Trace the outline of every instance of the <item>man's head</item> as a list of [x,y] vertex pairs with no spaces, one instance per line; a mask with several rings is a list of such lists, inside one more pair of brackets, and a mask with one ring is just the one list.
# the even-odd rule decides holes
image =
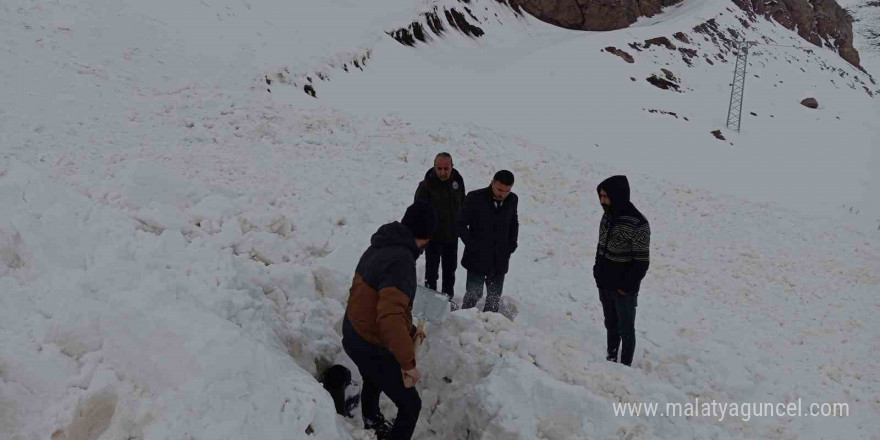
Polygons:
[[514,182],[514,177],[513,173],[507,170],[501,170],[496,173],[490,185],[493,193],[493,198],[497,201],[504,201],[510,193]]
[[445,152],[441,152],[435,157],[434,162],[434,170],[435,174],[440,181],[446,181],[452,176],[453,164],[452,158],[450,154]]
[[404,225],[411,231],[415,240],[417,246],[421,249],[426,246],[436,229],[438,223],[436,210],[432,205],[423,201],[417,201],[408,207],[401,222]]
[[626,176],[620,175],[607,178],[596,187],[600,202],[605,212],[613,212],[612,207],[616,210],[626,206],[630,200],[630,189]]

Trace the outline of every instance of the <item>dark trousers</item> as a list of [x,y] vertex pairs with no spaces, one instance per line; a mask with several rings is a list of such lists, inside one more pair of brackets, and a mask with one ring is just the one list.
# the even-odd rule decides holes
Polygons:
[[461,308],[465,309],[475,307],[477,303],[483,294],[483,285],[486,285],[487,296],[484,308],[484,312],[498,312],[502,293],[505,275],[486,275],[478,274],[472,271],[467,271],[466,291]]
[[634,325],[637,303],[637,296],[633,294],[622,295],[612,290],[600,289],[600,299],[603,309],[605,327],[607,331],[607,347],[608,359],[616,361],[618,357],[618,347],[622,344],[619,362],[630,367],[633,358],[636,342]]
[[441,292],[447,294],[451,300],[454,296],[455,273],[457,268],[458,254],[458,239],[453,242],[445,243],[430,241],[425,250],[426,262],[426,268],[425,275],[426,279],[425,286],[433,290],[437,290],[438,273],[442,261],[442,288]]
[[[352,342],[358,337],[351,338],[345,333],[353,331],[346,318],[344,326],[343,348],[346,353],[355,363],[363,379],[361,394],[362,415],[365,422],[378,420],[380,414],[379,403],[380,393],[384,393],[397,407],[398,413],[391,430],[389,439],[396,440],[408,440],[412,437],[420,412],[422,404],[420,397],[415,388],[405,388],[400,365],[390,352],[379,347],[363,347],[363,341]],[[346,323],[349,328],[345,328]]]

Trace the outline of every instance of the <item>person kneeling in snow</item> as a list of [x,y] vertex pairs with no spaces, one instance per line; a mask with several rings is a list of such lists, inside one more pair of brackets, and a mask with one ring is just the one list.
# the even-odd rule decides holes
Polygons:
[[620,355],[620,363],[631,366],[636,343],[634,326],[639,288],[649,266],[650,227],[648,221],[630,201],[630,190],[627,178],[623,176],[612,176],[601,183],[597,188],[601,205],[604,211],[600,225],[600,231],[593,273],[599,292],[604,314],[604,322],[607,332],[607,361],[618,362],[618,348],[622,342],[622,351]]
[[[414,339],[421,336],[412,322],[412,306],[416,290],[416,260],[431,238],[438,224],[436,211],[430,204],[420,201],[409,207],[401,221],[382,225],[372,237],[370,246],[361,257],[356,268],[344,319],[342,344],[345,352],[355,363],[363,379],[361,396],[362,412],[365,428],[375,430],[379,439],[409,440],[413,434],[421,408],[421,400],[414,386],[420,379],[420,373],[416,366]],[[399,409],[393,426],[385,420],[379,409],[379,396],[383,391]]]

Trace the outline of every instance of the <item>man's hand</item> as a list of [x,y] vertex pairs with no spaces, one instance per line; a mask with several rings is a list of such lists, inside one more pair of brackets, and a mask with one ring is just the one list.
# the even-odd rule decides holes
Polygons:
[[627,294],[627,293],[620,289],[618,289],[617,292],[618,294],[626,296]]
[[415,386],[421,379],[421,375],[417,368],[414,368],[410,370],[401,370],[402,372],[403,380],[405,388],[411,388]]

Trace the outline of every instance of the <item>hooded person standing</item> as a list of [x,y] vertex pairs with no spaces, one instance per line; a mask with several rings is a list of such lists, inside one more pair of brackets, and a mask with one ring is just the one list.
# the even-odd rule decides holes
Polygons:
[[[593,273],[598,288],[604,315],[604,322],[607,333],[607,361],[618,362],[631,366],[636,343],[634,324],[640,283],[646,274],[649,266],[650,229],[648,221],[630,201],[630,188],[626,176],[611,176],[598,185],[597,190],[604,213],[601,220],[599,237]],[[618,352],[622,342],[622,351]]]
[[[416,364],[414,341],[419,335],[412,323],[412,307],[416,289],[416,259],[432,237],[437,225],[436,213],[431,204],[416,202],[408,208],[402,220],[381,226],[371,238],[371,244],[361,257],[356,268],[343,322],[343,349],[356,365],[363,379],[361,396],[362,412],[365,428],[375,430],[378,439],[409,440],[414,432],[421,408],[421,400],[414,386],[422,378]],[[397,407],[397,416],[393,425],[386,421],[379,408],[379,393],[384,393]]]
[[465,187],[463,178],[453,167],[452,157],[449,153],[441,152],[434,158],[434,165],[426,174],[424,180],[420,182],[415,193],[415,200],[422,200],[432,205],[438,213],[438,226],[432,239],[425,249],[426,266],[425,273],[425,286],[437,291],[437,285],[440,267],[442,262],[442,291],[452,300],[454,296],[455,273],[457,269],[458,249],[458,234],[456,230],[456,223],[460,209],[465,197]]
[[486,286],[487,296],[484,308],[484,312],[498,312],[505,276],[508,271],[510,258],[518,246],[518,196],[511,191],[514,181],[514,176],[509,170],[501,170],[496,173],[488,187],[470,192],[466,198],[458,218],[457,227],[460,236],[465,245],[462,265],[467,271],[466,291],[462,304],[463,309],[475,307],[483,292],[483,286]]

